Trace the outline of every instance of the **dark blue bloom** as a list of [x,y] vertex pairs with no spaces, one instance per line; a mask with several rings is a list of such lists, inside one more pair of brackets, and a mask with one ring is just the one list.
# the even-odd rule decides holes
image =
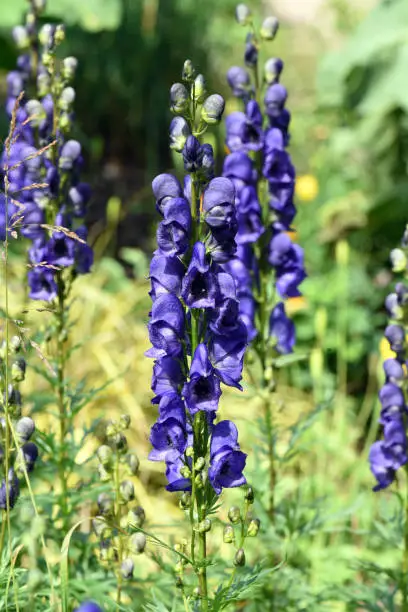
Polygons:
[[166,356],[179,356],[182,350],[182,342],[184,335],[185,322],[183,306],[178,298],[172,294],[163,294],[158,297],[153,304],[148,327],[150,340],[154,346],[146,352],[147,356],[156,358]]
[[384,335],[389,342],[391,350],[395,351],[397,353],[403,352],[405,345],[405,333],[404,328],[398,325],[391,324],[386,327]]
[[195,414],[198,410],[209,411],[213,411],[217,410],[219,401],[221,394],[220,382],[209,359],[208,350],[206,345],[202,343],[196,347],[190,368],[189,381],[184,385],[183,394],[186,406],[191,414]]
[[8,479],[7,486],[4,478],[2,481],[0,487],[0,509],[6,510],[8,504],[9,508],[14,508],[20,493],[19,482],[17,477],[13,469],[10,469],[8,473]]
[[229,69],[227,75],[227,81],[233,92],[234,96],[241,98],[246,98],[251,90],[250,77],[248,71],[241,67],[235,66]]
[[246,461],[246,454],[241,451],[238,442],[238,433],[236,427],[231,421],[225,420],[215,425],[212,433],[210,449],[210,456],[209,479],[212,486],[217,494],[221,494],[223,488],[239,487],[247,482],[243,474]]
[[164,219],[160,224],[157,231],[157,242],[161,253],[165,254],[169,256],[174,255],[182,255],[187,249],[189,244],[191,225],[191,216],[190,207],[187,201],[183,198],[172,198],[166,202],[163,210],[164,214]]
[[229,115],[226,120],[226,144],[230,151],[259,151],[263,146],[262,114],[256,101],[250,100],[247,105],[245,113],[238,111]]
[[297,287],[306,277],[303,260],[303,250],[298,244],[293,244],[289,236],[282,232],[275,235],[272,239],[270,243],[268,259],[269,263],[276,268],[277,279],[276,284],[279,294],[283,297],[295,297],[301,295]]
[[191,490],[191,480],[181,475],[180,471],[186,464],[180,456],[175,461],[169,462],[171,461],[166,462],[166,477],[168,481],[168,485],[166,487],[167,490],[171,492],[180,491],[186,491]]
[[243,359],[247,344],[247,338],[245,326],[241,323],[239,327],[232,337],[221,335],[212,335],[209,346],[209,353],[211,362],[220,379],[227,385],[242,389],[239,383],[242,377]]
[[185,451],[187,443],[186,418],[184,405],[179,395],[173,393],[162,395],[159,405],[159,417],[157,421],[153,426],[151,430],[150,438],[153,448],[149,455],[149,459],[155,461],[174,461]]
[[256,242],[265,230],[262,223],[262,214],[260,205],[255,188],[251,185],[242,188],[240,195],[239,201],[237,219],[238,217],[238,230],[236,240],[238,245]]
[[150,266],[150,270],[151,290],[150,295],[153,301],[160,295],[166,293],[172,293],[178,297],[180,294],[183,275],[185,270],[184,266],[178,257],[171,257],[158,253],[152,259]]
[[379,397],[382,408],[381,413],[381,418],[380,422],[384,423],[402,413],[405,408],[405,401],[404,394],[400,387],[388,381],[381,389],[379,393]]
[[153,403],[159,403],[161,397],[165,394],[178,391],[185,381],[185,378],[180,361],[177,359],[169,356],[165,356],[155,361],[153,368],[152,389],[156,396],[153,400]]
[[156,200],[156,205],[159,212],[163,215],[163,207],[170,198],[175,198],[182,197],[183,193],[180,183],[172,174],[160,174],[153,180],[152,185],[153,192]]
[[247,34],[245,48],[244,59],[246,64],[251,67],[255,67],[257,63],[258,59],[258,48],[254,40],[254,36],[251,32]]
[[235,227],[235,192],[233,183],[228,179],[221,176],[210,181],[204,192],[203,201],[203,216],[208,226],[212,229],[218,230],[228,228]]
[[268,87],[264,99],[265,106],[266,112],[269,116],[273,118],[279,116],[283,109],[287,99],[287,91],[285,87],[279,83],[274,83]]
[[285,354],[292,353],[295,342],[295,327],[293,322],[286,316],[284,304],[280,301],[273,309],[270,316],[269,328],[272,341],[276,350],[281,354]]
[[185,170],[188,172],[197,172],[201,168],[203,157],[203,151],[199,141],[195,136],[189,135],[186,140],[186,142],[182,152],[184,163]]
[[393,462],[388,452],[384,447],[383,441],[376,441],[371,447],[369,455],[370,468],[378,483],[372,490],[377,491],[387,488],[395,480],[395,471],[392,466]]
[[390,382],[397,385],[401,385],[404,381],[405,375],[404,369],[401,363],[395,359],[391,358],[386,360],[383,364],[384,371],[388,382]]
[[197,242],[194,246],[190,263],[182,284],[182,297],[186,305],[190,308],[214,308],[218,289],[215,275],[207,258],[206,254],[205,245],[201,242]]
[[43,300],[48,302],[53,300],[57,295],[57,286],[55,281],[53,272],[45,267],[39,266],[32,269],[28,272],[28,281],[30,288],[29,298],[36,300]]
[[99,605],[92,601],[85,601],[74,611],[77,612],[103,612],[102,608]]

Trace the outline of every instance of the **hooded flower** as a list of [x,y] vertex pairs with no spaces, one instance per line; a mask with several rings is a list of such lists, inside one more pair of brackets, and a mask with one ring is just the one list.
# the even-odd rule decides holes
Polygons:
[[217,377],[209,358],[207,346],[201,342],[197,347],[194,353],[190,369],[189,380],[184,386],[183,393],[186,406],[191,414],[195,414],[198,410],[209,411],[216,411],[221,394],[220,381]]
[[181,295],[186,305],[190,308],[214,308],[218,289],[215,275],[207,258],[206,254],[205,245],[201,242],[197,242],[194,246],[191,260],[182,284],[182,290]]
[[209,479],[212,486],[217,494],[221,494],[223,488],[237,487],[245,484],[246,480],[243,474],[243,470],[246,462],[246,454],[241,451],[238,442],[238,434],[236,426],[230,421],[224,420],[215,425],[212,433],[210,449],[210,456]]

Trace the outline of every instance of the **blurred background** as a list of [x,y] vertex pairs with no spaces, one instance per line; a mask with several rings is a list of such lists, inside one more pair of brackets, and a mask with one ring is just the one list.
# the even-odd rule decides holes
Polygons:
[[[289,308],[297,324],[298,351],[305,359],[282,372],[280,386],[285,408],[280,417],[286,427],[321,406],[330,406],[305,437],[302,460],[294,459],[292,474],[303,474],[315,493],[328,497],[335,508],[348,506],[346,522],[365,524],[376,503],[371,493],[372,480],[367,463],[368,448],[377,435],[377,389],[382,378],[381,363],[389,353],[381,338],[386,319],[382,304],[392,282],[388,257],[401,238],[407,221],[408,171],[408,2],[404,0],[255,0],[249,3],[259,20],[274,13],[282,23],[269,55],[283,58],[285,66],[282,80],[289,91],[288,106],[292,113],[290,150],[298,172],[296,238],[305,251],[308,278],[303,285],[304,297],[292,300]],[[160,466],[146,462],[149,425],[154,418],[149,387],[151,364],[142,354],[147,347],[146,321],[149,308],[146,279],[157,219],[150,187],[154,174],[175,168],[168,147],[168,90],[179,77],[184,59],[190,58],[207,79],[209,88],[227,97],[227,112],[235,107],[224,77],[230,65],[243,65],[244,32],[234,21],[234,0],[48,0],[48,19],[66,21],[67,35],[63,53],[76,56],[80,62],[76,82],[76,131],[86,153],[86,176],[95,191],[88,221],[97,256],[94,275],[78,280],[81,315],[75,332],[84,342],[82,363],[71,364],[73,375],[87,376],[89,384],[101,384],[108,379],[115,379],[94,403],[94,414],[116,408],[134,415],[134,443],[139,449],[143,467],[140,488],[147,514],[160,504],[169,503],[169,495],[158,501],[150,496],[163,482]],[[9,29],[21,21],[25,0],[0,0],[0,98],[5,99],[5,73],[14,67],[16,56]],[[242,407],[243,437],[251,440],[251,417],[244,402],[232,393],[226,412]],[[220,168],[224,151],[222,126],[212,134]],[[358,537],[343,538],[345,559],[353,557]],[[322,568],[332,562],[322,546],[316,563]],[[4,139],[8,128],[5,114],[0,114],[0,136]],[[337,558],[335,571],[341,581],[340,566],[348,577],[348,562],[341,566]],[[295,478],[282,488],[282,495],[296,488]]]

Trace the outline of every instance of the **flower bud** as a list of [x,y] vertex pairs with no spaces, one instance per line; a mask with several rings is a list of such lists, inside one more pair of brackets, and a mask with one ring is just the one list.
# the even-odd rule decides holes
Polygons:
[[47,72],[44,72],[37,75],[37,93],[40,98],[41,98],[47,95],[50,91],[51,85],[51,81],[49,76]]
[[260,30],[260,34],[263,39],[268,40],[273,40],[278,30],[279,26],[279,20],[275,17],[271,16],[266,18],[263,22]]
[[59,167],[61,170],[68,171],[72,170],[74,164],[79,158],[81,154],[81,146],[79,142],[75,140],[71,139],[71,140],[66,141],[62,148],[61,153],[59,160]]
[[229,544],[234,542],[234,531],[232,526],[227,524],[224,528],[223,533],[223,539],[224,543]]
[[31,0],[33,6],[37,13],[40,13],[44,11],[46,6],[46,0]]
[[255,518],[250,521],[247,531],[247,536],[250,537],[256,537],[259,531],[260,525],[260,520],[257,518]]
[[108,437],[111,436],[115,436],[119,431],[117,422],[114,420],[112,420],[108,422],[106,426],[106,434]]
[[231,506],[228,512],[228,517],[231,523],[235,524],[238,523],[241,519],[241,515],[239,507],[235,506]]
[[200,473],[196,475],[194,481],[197,488],[197,489],[201,489],[203,486],[203,478],[201,473]]
[[194,448],[192,446],[188,446],[185,452],[186,457],[194,457]]
[[17,421],[15,428],[15,431],[20,443],[28,442],[34,432],[35,428],[35,424],[33,420],[29,417],[23,417]]
[[71,56],[66,58],[62,61],[61,75],[62,73],[63,78],[67,80],[71,80],[75,75],[75,73],[77,69],[78,64],[78,60],[74,57]]
[[139,469],[140,463],[138,458],[136,454],[134,453],[129,453],[126,457],[126,463],[128,467],[130,472],[132,475],[136,475]]
[[249,485],[245,493],[245,499],[249,504],[253,504],[254,503],[255,495],[253,488],[250,486]]
[[22,382],[24,380],[25,376],[26,366],[26,362],[24,358],[19,358],[19,359],[15,361],[12,365],[11,369],[11,373],[12,381],[16,383]]
[[62,24],[58,24],[55,29],[55,40],[56,44],[58,44],[64,41],[65,37],[65,26]]
[[120,483],[120,487],[119,489],[121,500],[120,498],[120,503],[125,504],[131,501],[135,498],[134,486],[132,482],[129,480],[125,480]]
[[252,33],[248,33],[246,40],[244,56],[244,60],[247,65],[252,68],[256,67],[258,60],[258,45]]
[[188,108],[189,100],[189,96],[188,92],[186,88],[182,83],[176,83],[171,86],[170,92],[170,109],[175,113],[183,113]]
[[204,101],[201,111],[201,118],[208,124],[214,124],[218,123],[221,119],[225,106],[225,102],[222,96],[218,94],[213,94]]
[[41,45],[47,49],[52,48],[54,44],[55,26],[50,24],[44,24],[41,28],[38,34],[38,38]]
[[188,492],[184,492],[181,497],[179,503],[181,509],[185,510],[189,508],[191,504],[191,496]]
[[71,87],[65,87],[61,93],[58,103],[58,105],[61,110],[66,111],[70,110],[75,100],[75,95],[76,97],[75,90]]
[[98,497],[97,499],[98,509],[100,513],[104,516],[108,516],[112,514],[114,510],[114,503],[111,497],[106,493],[101,493]]
[[180,153],[185,145],[185,144],[188,137],[191,133],[190,128],[186,120],[182,116],[177,116],[171,121],[169,133],[170,135],[170,148]]
[[102,464],[99,464],[97,468],[98,470],[99,478],[101,481],[102,482],[108,482],[111,478],[111,477],[110,473],[106,470]]
[[109,447],[110,445],[112,449],[117,451],[121,454],[127,453],[126,452],[128,447],[127,446],[127,440],[124,434],[123,433],[119,433],[112,436],[109,436],[108,441]]
[[242,567],[245,566],[246,559],[245,558],[245,553],[243,548],[239,548],[236,553],[234,559],[234,565],[238,567]]
[[146,537],[143,533],[139,532],[134,534],[130,537],[130,546],[133,552],[137,554],[140,554],[144,552],[146,545]]
[[134,563],[132,559],[131,558],[127,558],[125,559],[124,559],[121,565],[121,573],[124,579],[129,579],[133,577],[134,567]]
[[11,337],[9,344],[10,347],[13,352],[18,353],[20,350],[22,346],[22,341],[20,336],[15,335]]
[[347,267],[349,263],[349,258],[350,250],[349,245],[347,241],[343,239],[336,243],[335,254],[337,264],[342,267]]
[[124,414],[120,416],[119,423],[121,429],[124,430],[128,429],[131,423],[131,419],[129,415],[128,414]]
[[201,103],[204,101],[206,94],[206,83],[203,74],[198,74],[193,83],[191,90],[191,98],[196,102]]
[[212,524],[210,519],[206,518],[198,524],[198,526],[197,531],[200,533],[206,533],[210,531],[211,529]]
[[97,456],[100,462],[105,468],[107,467],[111,467],[113,458],[113,452],[111,448],[107,445],[101,445],[97,450]]
[[205,459],[202,457],[198,457],[195,463],[195,470],[198,472],[202,471],[206,464]]
[[243,3],[241,3],[236,6],[235,13],[235,15],[236,19],[239,24],[244,26],[249,24],[251,21],[251,15],[252,17],[251,11],[247,5]]
[[29,34],[27,30],[24,26],[18,25],[13,28],[12,33],[13,39],[17,48],[20,50],[24,50],[29,48],[30,44],[30,39]]
[[137,506],[137,507],[130,509],[127,516],[127,524],[129,528],[134,529],[138,529],[142,527],[145,521],[145,511],[141,506]]
[[105,521],[105,520],[99,517],[96,517],[96,518],[92,520],[92,527],[94,532],[97,537],[101,539],[105,539],[111,535],[111,530],[110,528]]
[[195,73],[195,69],[191,61],[192,60],[185,60],[183,67],[182,76],[182,80],[187,81],[191,81],[194,79]]
[[20,448],[16,456],[16,460],[15,467],[17,473],[22,476],[26,470],[29,473],[33,471],[36,461],[38,457],[38,449],[36,445],[32,442],[27,442]]
[[191,478],[191,472],[188,466],[184,466],[180,469],[180,473],[183,478]]
[[391,251],[390,256],[392,267],[393,272],[397,273],[404,272],[407,267],[407,259],[405,254],[402,249],[396,248]]
[[44,108],[40,101],[35,99],[31,99],[33,100],[28,100],[25,107],[29,118],[30,125],[34,127],[39,127],[41,123],[46,117],[46,113]]
[[266,61],[264,68],[264,74],[266,82],[270,85],[270,84],[277,83],[279,80],[280,75],[283,69],[284,65],[282,60],[278,58],[271,58]]

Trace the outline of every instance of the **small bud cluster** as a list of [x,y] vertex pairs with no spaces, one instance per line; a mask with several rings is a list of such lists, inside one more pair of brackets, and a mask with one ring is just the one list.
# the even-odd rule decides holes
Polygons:
[[244,545],[246,537],[257,537],[260,526],[260,519],[251,516],[250,509],[254,501],[254,490],[249,486],[245,494],[245,501],[243,514],[238,506],[231,506],[228,512],[228,517],[229,523],[224,526],[223,537],[224,544],[233,544],[237,547],[234,557],[234,566],[241,567],[245,565],[246,561],[245,556]]
[[[22,416],[22,399],[20,391],[20,384],[25,380],[26,363],[21,353],[22,346],[21,339],[17,336],[13,336],[8,344],[4,341],[0,349],[0,388],[1,392],[0,415],[0,473],[1,477],[0,492],[0,509],[13,508],[19,496],[20,490],[20,481],[24,481],[27,474],[33,471],[38,455],[38,447],[31,440],[35,430],[35,424],[31,417]],[[11,372],[11,381],[7,373],[8,368]]]
[[98,498],[98,514],[93,520],[93,529],[100,542],[100,560],[102,564],[110,567],[112,563],[117,564],[117,573],[122,579],[130,580],[133,576],[135,557],[144,552],[146,544],[146,536],[139,530],[143,527],[145,520],[145,511],[136,501],[132,477],[136,475],[139,469],[139,461],[136,455],[128,451],[128,446],[125,431],[130,427],[130,416],[122,415],[118,421],[111,420],[106,427],[106,443],[100,446],[97,451],[99,477],[102,482],[111,483],[111,493],[101,493]]
[[406,395],[408,378],[407,371],[408,347],[407,342],[408,320],[408,227],[407,225],[400,247],[392,250],[390,256],[393,272],[400,276],[400,280],[396,283],[394,292],[387,296],[385,304],[389,319],[384,335],[395,355],[384,361],[383,366],[386,380],[379,393],[379,397],[382,409],[379,422],[383,427],[384,439],[374,443],[371,448],[369,458],[371,470],[377,481],[374,491],[386,488],[395,480],[396,472],[408,462],[408,446],[406,433],[408,404]]
[[26,25],[14,28],[14,40],[21,53],[18,59],[16,69],[10,72],[7,78],[7,100],[6,109],[9,116],[15,115],[15,124],[10,146],[4,152],[0,162],[0,179],[7,174],[8,187],[7,216],[4,195],[0,195],[0,238],[5,239],[6,228],[18,231],[33,243],[29,251],[30,268],[28,278],[31,299],[51,301],[63,290],[64,276],[71,278],[78,274],[89,273],[93,260],[93,251],[86,243],[87,231],[83,221],[90,196],[90,189],[87,184],[80,181],[80,170],[83,162],[81,144],[69,137],[73,121],[73,106],[75,99],[75,91],[72,86],[78,61],[73,56],[58,60],[56,51],[66,35],[63,25],[44,24],[39,30],[37,26],[37,17],[43,11],[45,3],[38,2],[33,4],[26,17]]

